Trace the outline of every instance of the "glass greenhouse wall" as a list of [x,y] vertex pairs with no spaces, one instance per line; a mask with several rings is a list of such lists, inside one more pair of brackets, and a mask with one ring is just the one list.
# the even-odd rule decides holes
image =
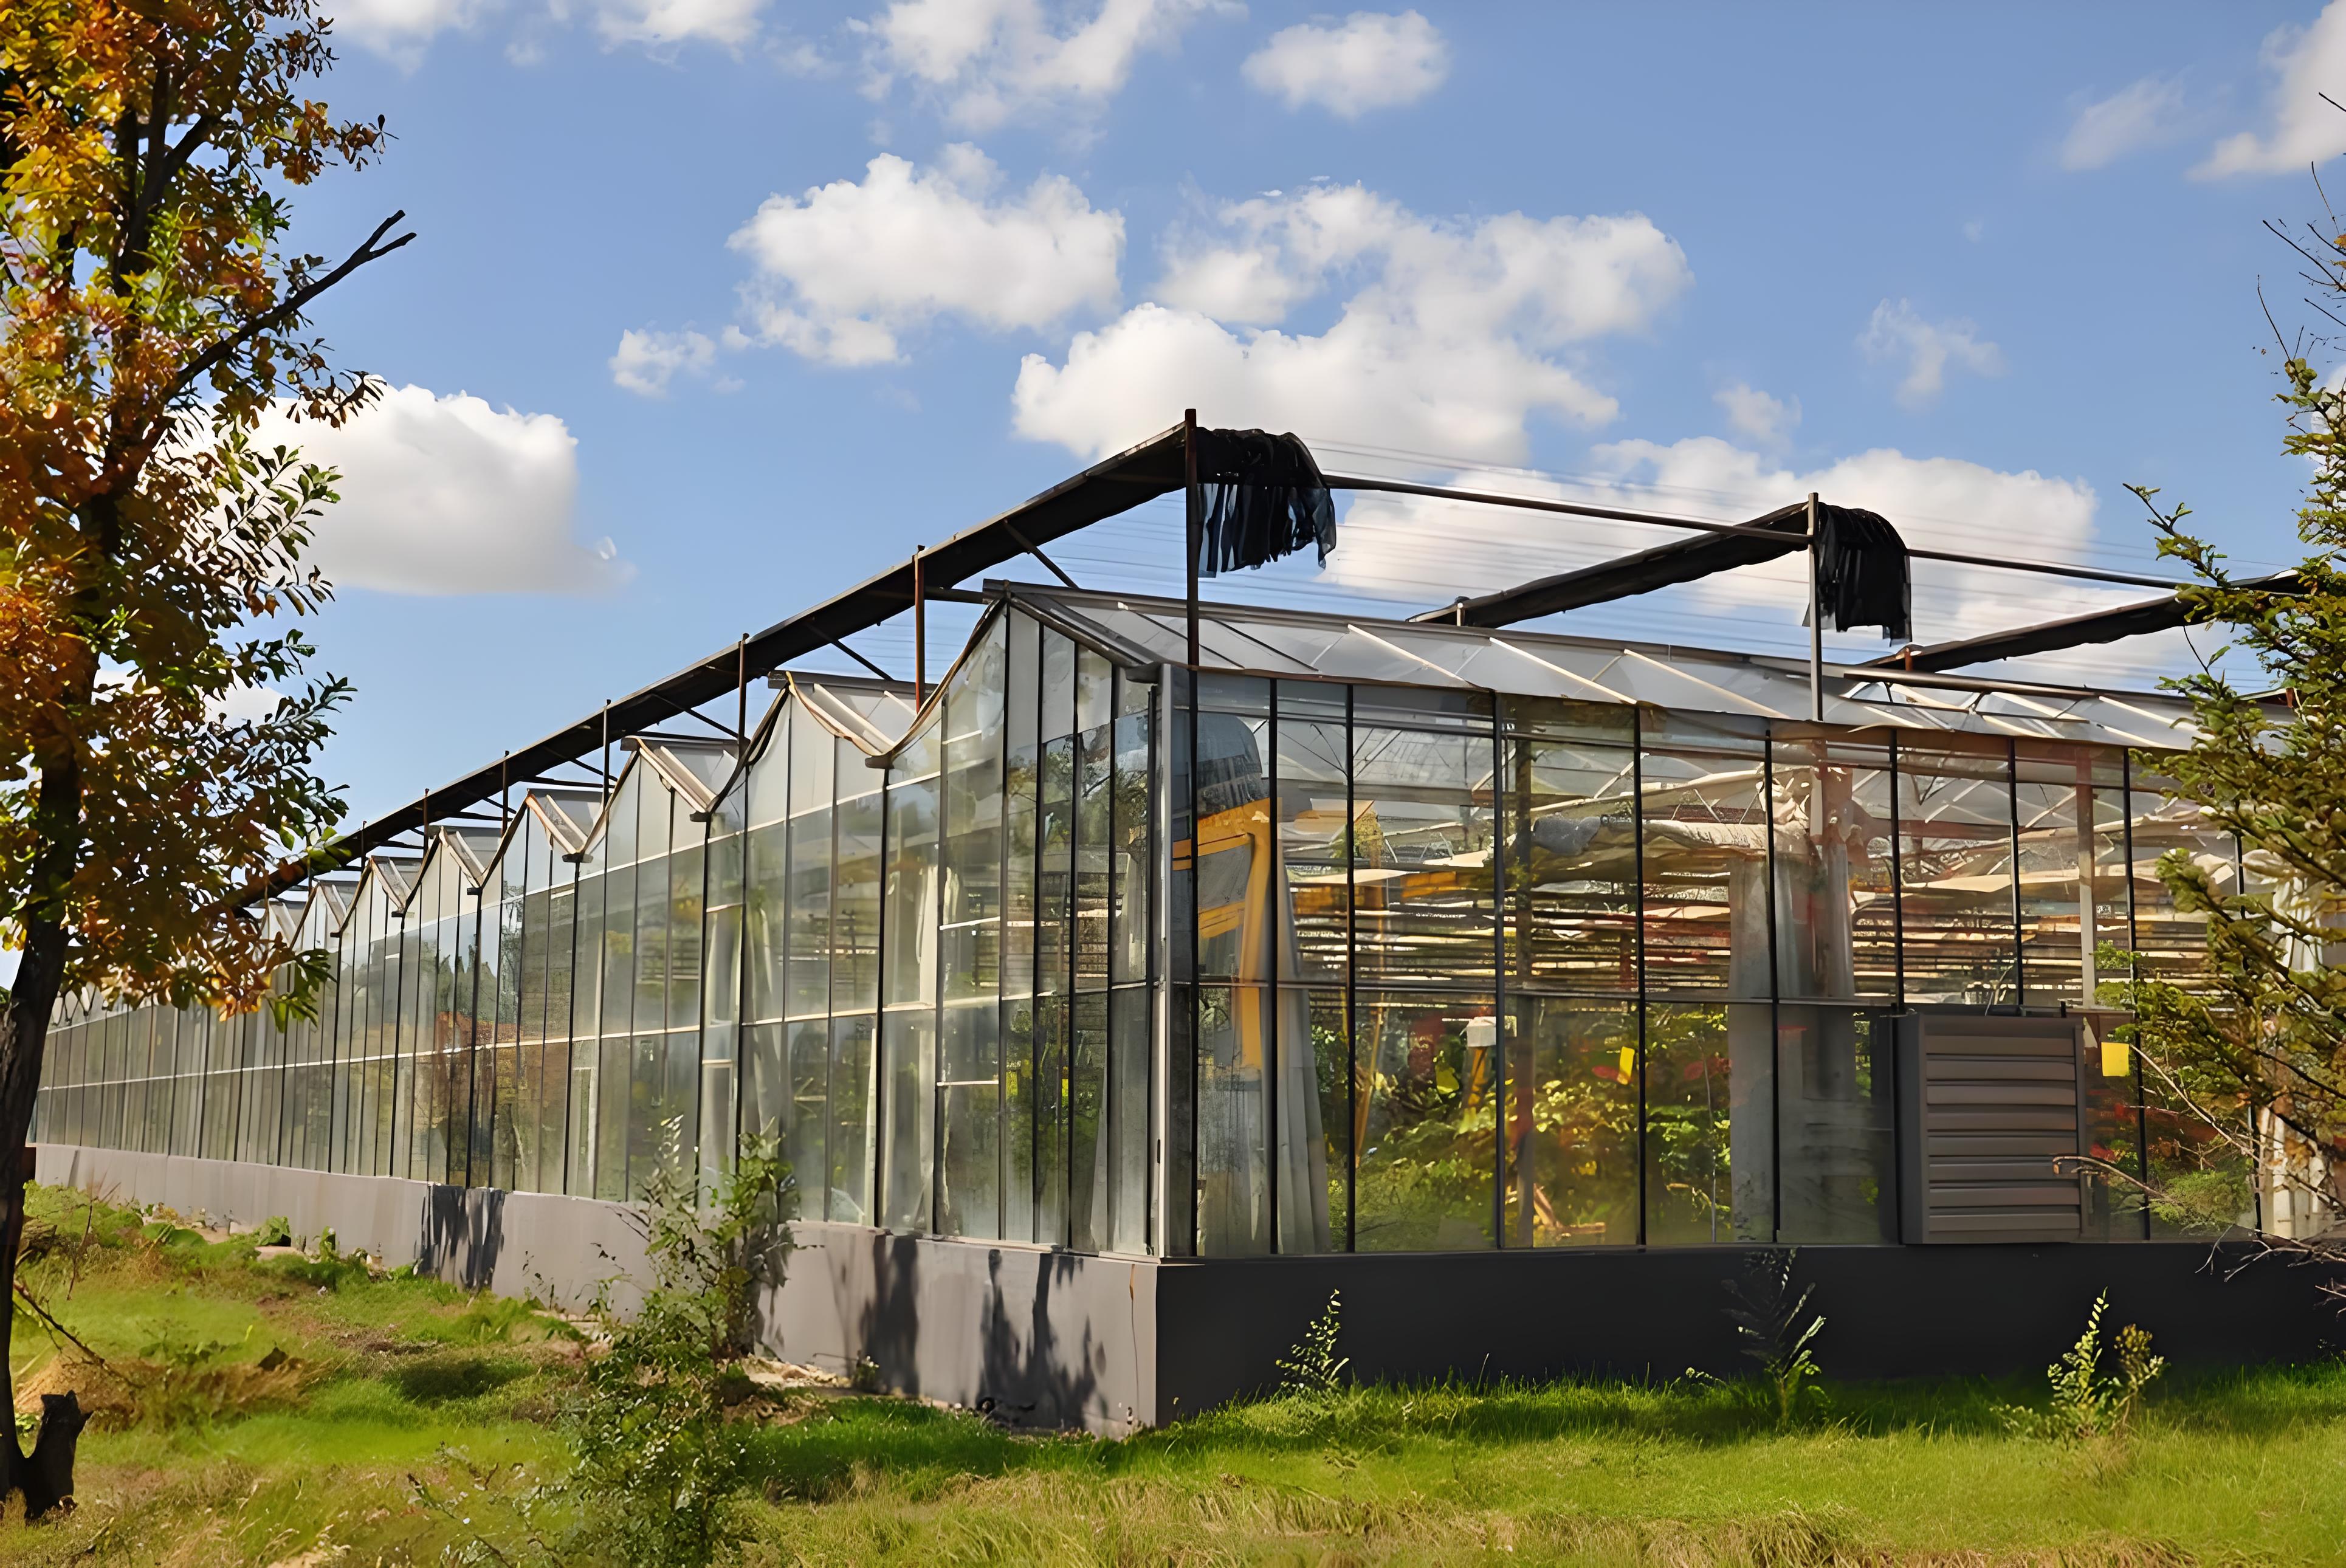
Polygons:
[[[2123,747],[1935,728],[1862,728],[1393,682],[1206,673],[1188,672],[1005,604],[917,714],[902,688],[824,677],[792,678],[747,745],[640,738],[605,792],[535,789],[495,825],[436,828],[420,855],[382,855],[265,915],[334,962],[312,1019],[290,1024],[78,998],[52,1034],[36,1133],[42,1141],[628,1201],[662,1168],[712,1180],[748,1138],[771,1138],[790,1165],[801,1218],[1086,1251],[1207,1255],[1898,1240],[1898,1168],[1888,1018],[1911,1006],[2094,1013],[2108,946],[2167,974],[2198,972],[2200,926],[2170,908],[2152,868],[2171,849],[2237,878],[2238,848],[2133,771]],[[2089,1106],[2096,1152],[2155,1179],[2209,1167],[2196,1125],[2157,1104],[2130,1052],[2103,1039]],[[2093,1235],[2148,1237],[2168,1226],[2121,1191],[2099,1192]],[[2252,1216],[2250,1175],[2217,1172]]]

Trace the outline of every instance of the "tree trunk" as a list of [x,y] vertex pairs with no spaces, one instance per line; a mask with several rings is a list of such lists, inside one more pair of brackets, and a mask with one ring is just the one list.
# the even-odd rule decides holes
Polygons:
[[46,1514],[73,1492],[73,1468],[77,1439],[86,1420],[74,1395],[45,1396],[43,1418],[32,1455],[22,1452],[13,1424],[15,1407],[12,1349],[17,1263],[26,1218],[26,1190],[30,1175],[29,1137],[51,1016],[60,990],[68,946],[63,898],[81,850],[81,779],[78,759],[69,755],[43,768],[35,812],[38,848],[31,881],[34,893],[21,928],[25,941],[18,972],[0,1021],[0,1292],[12,1307],[0,1312],[0,1406],[11,1421],[5,1443],[0,1443],[0,1500],[12,1491],[23,1491],[28,1522]]

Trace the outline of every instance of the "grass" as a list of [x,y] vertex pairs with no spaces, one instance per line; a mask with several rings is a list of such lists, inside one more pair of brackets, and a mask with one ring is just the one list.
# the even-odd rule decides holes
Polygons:
[[[1780,1432],[1749,1390],[1592,1383],[1361,1390],[1235,1407],[1121,1441],[1006,1434],[967,1414],[889,1399],[799,1392],[745,1404],[763,1495],[746,1501],[750,1564],[1572,1563],[1753,1565],[2312,1563],[2346,1561],[2346,1364],[2168,1378],[2126,1437],[2074,1445],[2013,1436],[1994,1407],[2045,1397],[2041,1382],[1830,1386],[1830,1406],[1799,1430]],[[210,1402],[129,1395],[83,1439],[79,1510],[56,1527],[0,1526],[0,1562],[321,1568],[325,1564],[542,1562],[525,1538],[560,1518],[532,1489],[564,1462],[551,1412],[586,1352],[566,1326],[528,1308],[346,1265],[258,1257],[250,1238],[204,1239],[65,1194],[40,1195],[48,1241],[26,1277],[42,1303],[102,1357],[149,1382],[199,1350],[191,1375],[220,1373]],[[71,1353],[20,1312],[17,1371],[39,1386]]]

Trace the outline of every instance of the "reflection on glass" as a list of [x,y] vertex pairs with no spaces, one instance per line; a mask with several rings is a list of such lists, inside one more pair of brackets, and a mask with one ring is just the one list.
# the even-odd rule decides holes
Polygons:
[[1769,1241],[1774,1226],[1771,1054],[1769,1049],[1769,1008],[1765,1003],[1655,1004],[1648,1008],[1646,1044],[1647,1148],[1645,1175],[1647,1240],[1655,1245]]
[[1638,1241],[1637,1098],[1638,1033],[1635,1004],[1554,997],[1525,997],[1510,1002],[1504,1117],[1504,1246],[1523,1247],[1634,1245]]
[[1456,1250],[1494,1246],[1494,1183],[1497,1159],[1497,1115],[1502,1072],[1499,1023],[1488,998],[1362,993],[1355,1001],[1354,1062],[1362,1109],[1354,1196],[1355,1247],[1362,1251]]
[[1898,755],[1903,952],[1906,1001],[1981,1006],[2014,1004],[2019,1001],[2012,853],[2013,804],[2004,748],[1933,750],[1902,742]]
[[1891,1031],[1883,1015],[1852,1008],[1787,1004],[1778,1013],[1778,1118],[1781,1143],[1780,1241],[1797,1243],[1896,1241],[1899,1228],[1894,1146]]

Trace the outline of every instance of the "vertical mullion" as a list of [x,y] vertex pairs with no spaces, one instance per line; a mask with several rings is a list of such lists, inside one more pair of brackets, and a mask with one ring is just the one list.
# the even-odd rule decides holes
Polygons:
[[[1766,917],[1770,1032],[1765,1064],[1769,1090],[1770,1134],[1770,1241],[1774,1240],[1781,1231],[1781,1100],[1779,1064],[1780,1043],[1780,1000],[1781,986],[1778,911],[1778,878],[1773,766],[1773,734],[1771,726],[1762,741],[1762,809],[1764,827],[1763,900]],[[1732,1199],[1732,1150],[1730,1146],[1730,1206]]]
[[1631,818],[1633,855],[1637,1021],[1637,1115],[1636,1139],[1638,1246],[1647,1245],[1647,1054],[1648,1043],[1646,881],[1643,849],[1642,706],[1631,704],[1631,775],[1633,796]]
[[1904,929],[1902,914],[1902,830],[1900,796],[1899,740],[1894,731],[1887,737],[1888,749],[1891,841],[1890,857],[1893,928],[1892,942],[1896,1010],[1902,1013],[1905,1008],[1905,979]]
[[1506,982],[1505,864],[1504,851],[1507,792],[1504,788],[1504,741],[1500,716],[1503,698],[1493,693],[1491,728],[1493,866],[1494,1054],[1491,1080],[1494,1094],[1493,1244],[1494,1250],[1505,1247],[1509,1039],[1511,1035]]
[[1280,1251],[1280,1106],[1279,1091],[1281,1063],[1277,1031],[1280,983],[1280,928],[1286,896],[1278,824],[1279,744],[1278,682],[1266,681],[1269,691],[1264,751],[1265,891],[1262,986],[1256,1003],[1264,1074],[1262,1103],[1265,1114],[1266,1187],[1270,1253]]
[[[2137,902],[2135,887],[2135,853],[2130,750],[2121,750],[2121,810],[2130,985],[2139,983],[2139,939]],[[2138,1176],[2147,1185],[2149,1179],[2147,1121],[2147,1094],[2138,1038],[2129,1054],[2134,1093]],[[2142,1239],[2150,1239],[2152,1216],[2147,1200],[2142,1206]]]
[[2010,901],[2011,931],[2014,942],[2013,963],[2014,1011],[2025,1010],[2027,995],[2025,967],[2020,842],[2017,796],[2018,788],[2016,739],[2007,738],[2007,792],[2010,862]]
[[1344,778],[1346,824],[1344,831],[1346,904],[1346,962],[1343,996],[1347,1077],[1346,1107],[1346,1227],[1344,1247],[1347,1252],[1356,1251],[1358,1137],[1360,1125],[1357,1023],[1357,907],[1356,864],[1358,857],[1354,766],[1354,687],[1349,682],[1344,686]]

